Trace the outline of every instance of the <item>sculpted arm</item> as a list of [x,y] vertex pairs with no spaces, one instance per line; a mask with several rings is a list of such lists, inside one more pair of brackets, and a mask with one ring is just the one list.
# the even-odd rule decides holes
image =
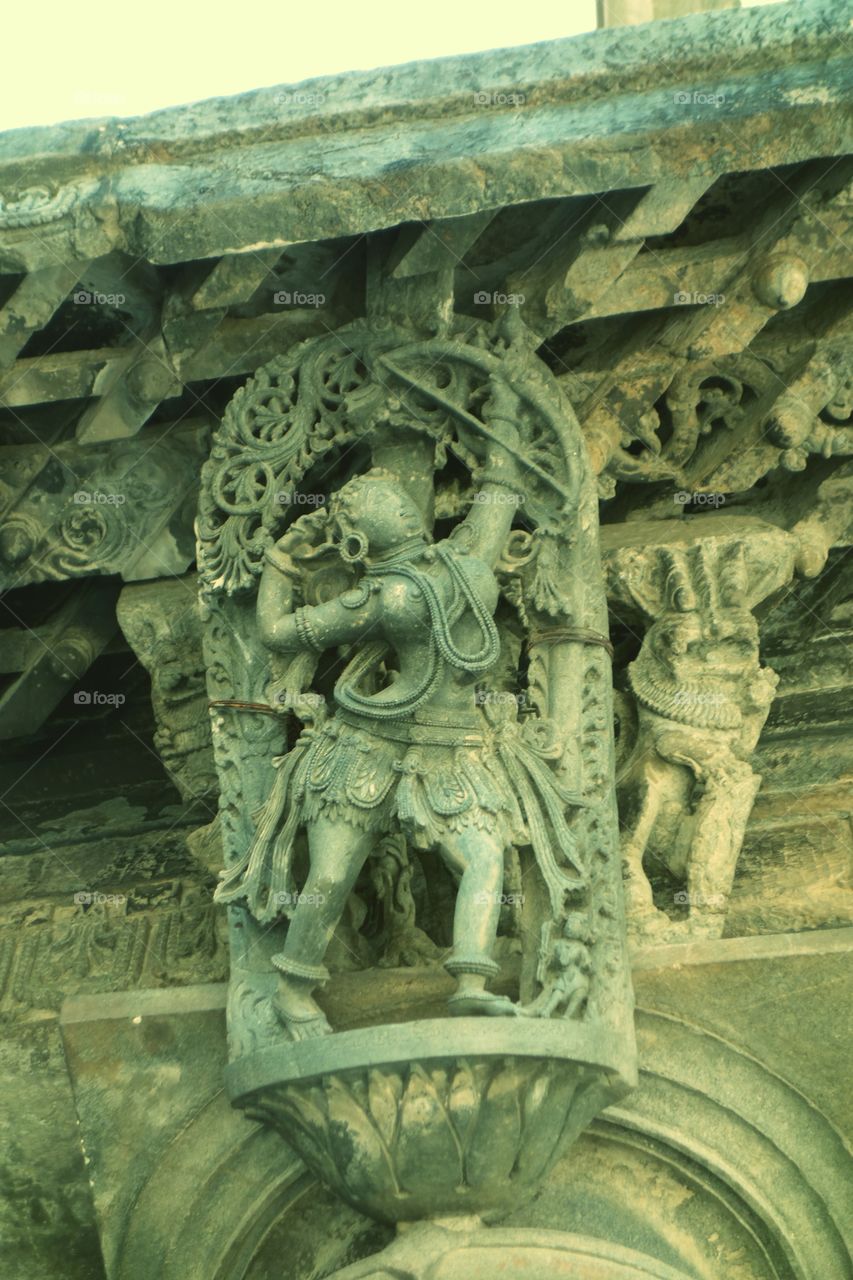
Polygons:
[[346,592],[343,596],[319,605],[293,609],[294,581],[284,565],[277,563],[275,549],[267,553],[258,594],[257,611],[259,632],[264,645],[277,652],[292,653],[307,650],[320,652],[338,645],[374,635],[380,615],[380,598],[378,593],[370,593],[363,602],[351,607],[342,602],[348,598],[357,598],[354,592]]
[[518,407],[517,396],[504,384],[493,384],[491,397],[484,409],[485,420],[493,432],[501,437],[502,444],[491,440],[487,442],[484,465],[477,478],[479,482],[471,509],[456,531],[468,549],[491,566],[497,562],[523,496],[521,485],[523,467],[516,455],[518,434],[515,424]]

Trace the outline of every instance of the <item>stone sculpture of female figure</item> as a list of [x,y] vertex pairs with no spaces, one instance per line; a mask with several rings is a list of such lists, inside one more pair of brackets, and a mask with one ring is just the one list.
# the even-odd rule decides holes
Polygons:
[[505,852],[513,844],[531,844],[553,900],[580,882],[564,872],[566,862],[578,864],[565,821],[565,804],[575,798],[561,792],[551,768],[556,751],[513,721],[502,726],[490,723],[475,690],[498,660],[500,644],[494,618],[499,588],[494,571],[520,499],[523,465],[518,461],[515,429],[494,395],[485,409],[490,435],[475,504],[448,539],[433,545],[420,510],[393,475],[376,468],[344,485],[329,504],[328,531],[343,560],[364,568],[358,585],[326,603],[292,610],[291,563],[276,546],[268,550],[256,606],[261,637],[270,650],[287,654],[355,646],[355,654],[334,688],[335,714],[305,731],[283,760],[253,843],[243,859],[224,873],[216,898],[223,903],[244,899],[259,920],[273,920],[293,894],[292,865],[295,836],[305,827],[311,869],[297,899],[282,952],[272,958],[280,976],[275,1012],[293,1040],[331,1031],[311,992],[329,976],[322,961],[366,858],[387,832],[401,829],[413,847],[436,849],[458,882],[451,953],[444,966],[458,981],[448,1007],[453,1014],[516,1015],[514,1002],[485,988],[499,968],[492,957],[499,919]]

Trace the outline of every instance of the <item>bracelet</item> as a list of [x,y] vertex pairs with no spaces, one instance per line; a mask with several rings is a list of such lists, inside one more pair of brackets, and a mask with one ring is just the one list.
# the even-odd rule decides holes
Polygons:
[[313,630],[305,607],[301,607],[294,611],[294,619],[297,635],[304,647],[312,650],[317,653],[324,653],[324,647],[318,640]]
[[563,641],[597,645],[605,649],[612,659],[614,655],[613,645],[607,637],[593,630],[587,628],[564,626],[566,627],[552,627],[530,632],[528,645],[557,643]]

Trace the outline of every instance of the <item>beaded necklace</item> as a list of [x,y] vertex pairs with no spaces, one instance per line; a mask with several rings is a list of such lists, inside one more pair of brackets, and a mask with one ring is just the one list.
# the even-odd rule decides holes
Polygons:
[[[335,698],[340,706],[376,719],[397,718],[414,710],[428,700],[441,675],[440,660],[455,669],[474,674],[482,672],[492,666],[499,656],[500,641],[493,617],[453,550],[442,543],[431,549],[450,573],[454,599],[445,607],[435,580],[412,563],[426,549],[422,545],[400,549],[382,561],[367,564],[366,575],[372,577],[394,574],[405,578],[422,591],[431,621],[429,660],[425,676],[416,689],[404,697],[390,698],[377,704],[373,697],[358,693],[354,686],[376,661],[372,652],[357,656],[342,675],[335,689]],[[467,608],[471,610],[480,632],[481,643],[478,649],[466,653],[455,644],[450,629]]]

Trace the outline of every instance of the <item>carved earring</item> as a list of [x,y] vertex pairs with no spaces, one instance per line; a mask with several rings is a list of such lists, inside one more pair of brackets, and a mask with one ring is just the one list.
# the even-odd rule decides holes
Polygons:
[[359,532],[351,532],[344,537],[340,545],[339,550],[341,557],[346,563],[354,564],[363,562],[366,557],[369,544],[367,538]]

